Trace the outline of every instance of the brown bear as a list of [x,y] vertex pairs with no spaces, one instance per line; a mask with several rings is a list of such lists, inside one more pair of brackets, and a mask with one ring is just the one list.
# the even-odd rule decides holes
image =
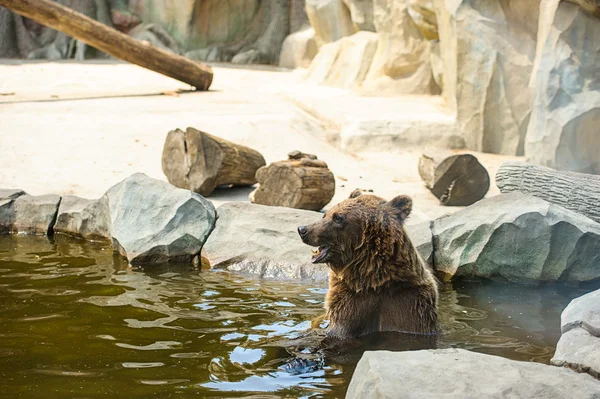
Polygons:
[[330,323],[326,333],[330,336],[345,339],[350,339],[377,332],[401,332],[421,334],[435,334],[438,330],[437,310],[438,298],[437,282],[431,270],[425,265],[408,236],[403,226],[412,209],[412,200],[407,196],[399,196],[388,202],[375,195],[363,195],[357,189],[350,197],[326,212],[322,220],[307,226],[299,226],[298,231],[304,243],[318,248],[313,254],[312,263],[327,263],[330,269],[329,288],[326,298],[327,317]]

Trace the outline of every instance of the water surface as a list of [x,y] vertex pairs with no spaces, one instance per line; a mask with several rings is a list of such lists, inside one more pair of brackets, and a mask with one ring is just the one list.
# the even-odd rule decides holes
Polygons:
[[[309,328],[313,319],[321,315],[326,285],[265,281],[220,271],[194,269],[187,265],[172,265],[142,269],[130,268],[105,245],[58,237],[54,239],[11,236],[0,239],[0,396],[8,398],[84,398],[99,397],[124,398],[249,397],[343,397],[357,361],[365,348],[386,348],[392,350],[418,349],[410,337],[396,335],[367,337],[363,346],[350,349],[341,356],[323,359],[323,367],[303,372],[290,372],[280,368],[299,354],[282,343],[300,336]],[[440,314],[445,328],[437,347],[458,347],[520,360],[548,363],[560,334],[560,313],[570,300],[591,290],[558,286],[535,288],[495,283],[460,283],[444,288],[441,297]]]

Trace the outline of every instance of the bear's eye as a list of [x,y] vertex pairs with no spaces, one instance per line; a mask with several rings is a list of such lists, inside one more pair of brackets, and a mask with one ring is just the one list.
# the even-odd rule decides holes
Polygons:
[[343,217],[341,215],[337,214],[333,216],[334,223],[335,222],[341,224],[343,221]]

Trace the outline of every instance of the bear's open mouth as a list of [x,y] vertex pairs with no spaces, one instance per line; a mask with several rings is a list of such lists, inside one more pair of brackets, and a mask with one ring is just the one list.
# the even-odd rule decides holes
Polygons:
[[329,247],[325,246],[319,246],[317,250],[312,250],[312,257],[311,261],[313,264],[318,263],[323,263],[325,260],[327,256],[329,251]]

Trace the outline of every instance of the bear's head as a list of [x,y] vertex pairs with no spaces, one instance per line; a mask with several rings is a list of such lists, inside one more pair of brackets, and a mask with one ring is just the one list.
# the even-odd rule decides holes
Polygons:
[[385,266],[397,252],[398,243],[407,241],[402,225],[412,210],[412,201],[410,197],[402,195],[388,201],[374,195],[366,195],[356,190],[345,200],[326,212],[321,220],[310,225],[298,227],[298,231],[304,243],[317,248],[313,253],[312,263],[327,263],[334,272],[338,275],[360,274],[363,279],[369,276],[374,282],[387,280]]

